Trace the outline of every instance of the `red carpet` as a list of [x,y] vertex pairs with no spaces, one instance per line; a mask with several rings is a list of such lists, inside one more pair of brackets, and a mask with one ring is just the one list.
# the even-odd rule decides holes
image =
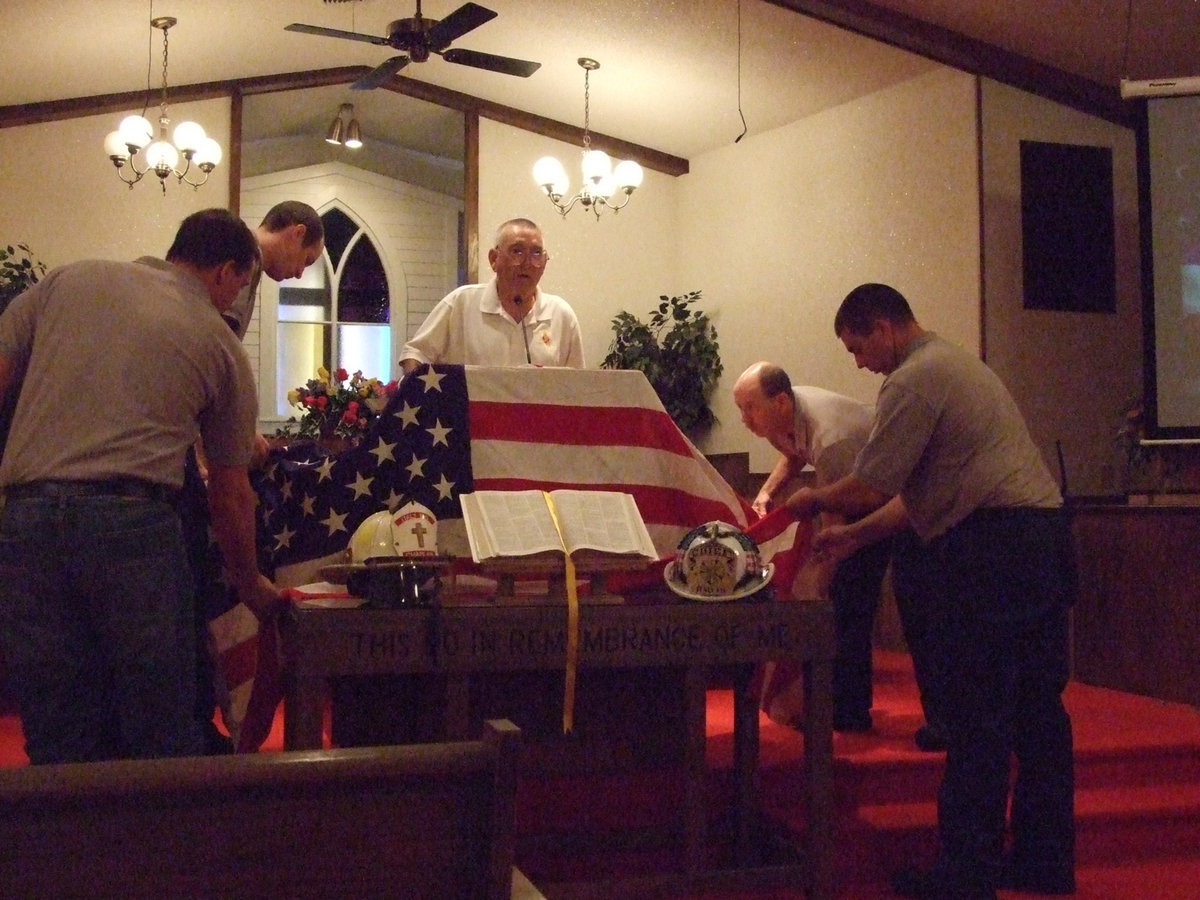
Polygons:
[[[1079,900],[1197,900],[1200,896],[1200,710],[1072,682],[1064,696],[1074,725],[1077,778],[1077,875]],[[836,834],[839,897],[855,900],[888,896],[887,879],[891,871],[906,864],[930,862],[936,849],[934,800],[943,757],[917,751],[910,739],[920,719],[907,656],[877,653],[875,735],[835,736],[837,809]],[[764,778],[768,797],[787,796],[785,775],[769,762]],[[797,818],[798,803],[773,807],[786,822]],[[1005,898],[1035,896],[1003,891]],[[764,725],[764,748],[767,734],[778,726]]]
[[[1200,710],[1072,682],[1065,697],[1074,722],[1077,768],[1078,900],[1200,900]],[[911,739],[920,718],[907,655],[880,651],[876,657],[875,731],[867,735],[835,735],[837,879],[839,900],[871,900],[888,897],[887,877],[897,866],[928,863],[936,849],[934,799],[943,757],[916,751]],[[639,776],[634,789],[628,781],[591,779],[583,791],[546,783],[522,788],[528,801],[517,817],[521,831],[546,824],[544,798],[552,794],[555,814],[607,831],[654,825],[675,796],[677,782],[667,775]],[[784,827],[798,828],[802,818],[802,797],[797,763],[803,751],[800,733],[761,718],[762,781],[765,807]],[[708,752],[714,801],[725,795],[732,754],[732,696],[728,690],[712,690],[708,702]],[[545,872],[551,882],[576,873],[605,872],[647,862],[608,848],[576,853]],[[18,720],[12,715],[0,716],[0,766],[26,764]],[[800,900],[797,891],[705,894],[709,900]],[[265,749],[280,749],[283,740],[279,716]],[[1005,900],[1022,900],[1035,896],[1002,891]],[[618,802],[596,803],[596,797],[612,797],[624,787]],[[537,883],[536,865],[522,865]]]

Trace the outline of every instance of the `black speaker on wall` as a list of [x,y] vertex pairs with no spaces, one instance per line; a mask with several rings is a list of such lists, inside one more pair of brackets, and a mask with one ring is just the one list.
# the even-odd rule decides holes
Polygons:
[[1115,229],[1113,205],[1113,165],[1111,148],[1028,141],[1020,141],[1024,301],[1025,309],[1116,313],[1115,256]]

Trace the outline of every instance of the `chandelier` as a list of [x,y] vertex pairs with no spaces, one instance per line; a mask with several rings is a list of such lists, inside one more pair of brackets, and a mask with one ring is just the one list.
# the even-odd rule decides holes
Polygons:
[[[631,160],[619,161],[615,167],[607,152],[591,149],[589,74],[601,66],[596,60],[584,57],[576,60],[584,72],[584,124],[582,158],[582,170],[583,182],[579,192],[567,200],[563,199],[569,187],[569,179],[563,166],[556,158],[548,156],[538,160],[533,167],[533,178],[564,218],[576,204],[592,211],[598,220],[603,206],[618,212],[627,204],[633,192],[643,181],[643,170],[639,164]],[[611,198],[622,195],[617,203]]]
[[[189,121],[181,122],[173,131],[173,143],[167,140],[167,129],[171,121],[167,114],[168,32],[177,22],[176,17],[164,16],[151,19],[151,27],[163,32],[162,81],[158,135],[155,140],[153,126],[143,115],[131,115],[122,120],[118,129],[108,134],[104,142],[105,150],[119,177],[131,187],[152,171],[157,176],[165,195],[167,177],[174,175],[180,183],[186,183],[196,188],[205,183],[209,174],[221,161],[222,153],[219,143],[207,136],[199,124]],[[200,174],[194,176],[193,166]],[[184,165],[179,168],[181,155]]]

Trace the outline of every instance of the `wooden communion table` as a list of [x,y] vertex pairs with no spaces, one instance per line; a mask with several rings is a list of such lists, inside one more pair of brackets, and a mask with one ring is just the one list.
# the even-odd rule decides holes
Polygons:
[[[778,601],[770,590],[733,602],[696,602],[680,599],[664,588],[623,598],[598,598],[580,603],[577,664],[580,681],[596,670],[656,670],[683,677],[683,714],[672,721],[680,739],[686,789],[682,798],[683,872],[621,884],[621,897],[660,891],[669,883],[687,889],[750,884],[803,886],[812,900],[832,898],[832,734],[831,679],[834,650],[832,607],[828,601]],[[450,597],[433,606],[392,609],[334,609],[293,607],[284,619],[282,631],[285,666],[285,748],[314,749],[323,746],[322,725],[331,680],[343,676],[394,676],[398,674],[435,674],[444,679],[445,693],[439,699],[443,733],[449,739],[468,739],[480,712],[472,709],[472,680],[490,681],[505,673],[563,671],[567,660],[567,610],[563,602],[529,601],[518,597]],[[760,819],[757,777],[759,743],[757,702],[748,689],[755,664],[769,660],[793,660],[803,670],[805,705],[803,772],[807,831],[794,863],[762,865],[754,831]],[[731,870],[705,867],[706,689],[712,669],[734,672],[735,865]],[[549,897],[598,896],[596,886],[554,890],[539,884]],[[510,715],[524,729],[520,708]]]

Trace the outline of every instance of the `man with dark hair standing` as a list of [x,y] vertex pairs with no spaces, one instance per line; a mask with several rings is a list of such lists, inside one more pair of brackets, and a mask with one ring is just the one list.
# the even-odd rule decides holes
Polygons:
[[33,764],[198,754],[203,746],[193,713],[195,662],[191,582],[174,496],[182,482],[184,455],[199,434],[206,444],[211,525],[223,553],[227,577],[246,606],[265,617],[280,603],[277,588],[257,569],[253,494],[247,472],[256,430],[257,403],[250,364],[236,336],[221,317],[250,279],[260,255],[252,231],[228,211],[211,208],[191,215],[182,222],[165,261],[146,257],[130,263],[91,260],[60,267],[15,300],[0,319],[0,398],[19,389],[12,429],[0,468],[0,645],[20,707],[28,754]]
[[[233,741],[220,732],[213,722],[217,701],[218,660],[210,645],[208,625],[212,617],[225,609],[227,587],[221,577],[221,559],[211,546],[209,536],[209,506],[205,482],[207,471],[202,442],[198,441],[194,449],[188,453],[179,505],[189,559],[196,586],[195,619],[197,651],[197,683],[195,708],[208,755],[234,752]],[[254,233],[261,257],[247,285],[229,307],[220,312],[240,340],[244,339],[255,309],[260,278],[263,273],[276,282],[298,277],[321,257],[324,247],[324,228],[319,213],[307,203],[290,200],[278,203],[269,210]],[[258,468],[265,462],[269,449],[267,439],[256,433],[252,468]]]
[[[930,639],[948,678],[943,710],[948,740],[946,767],[938,799],[939,854],[931,869],[897,872],[892,887],[900,896],[916,898],[994,898],[997,887],[1057,895],[1074,892],[1074,780],[1071,723],[1061,697],[1068,678],[1068,612],[1075,590],[1074,560],[1061,495],[1008,390],[979,358],[920,327],[903,295],[885,284],[864,284],[849,293],[836,314],[834,331],[860,367],[886,376],[878,396],[874,429],[851,474],[825,487],[799,489],[785,503],[799,517],[827,509],[863,519],[822,532],[814,539],[814,551],[844,552],[912,526],[920,542],[912,563],[922,568],[921,582],[940,608]],[[1011,793],[1011,847],[1005,848],[1012,756],[1018,769]]]
[[298,277],[319,259],[324,249],[324,228],[320,216],[314,208],[300,201],[282,201],[270,209],[254,232],[260,249],[261,265],[257,267],[248,285],[223,315],[240,338],[244,338],[251,321],[256,303],[259,278],[264,273],[275,282]]
[[[808,465],[813,466],[817,486],[832,483],[852,470],[856,457],[869,436],[873,415],[872,406],[830,391],[810,386],[793,386],[788,374],[778,365],[759,361],[745,370],[735,383],[732,396],[745,426],[757,436],[765,438],[781,455],[752,504],[758,515],[765,515],[775,506],[778,495]],[[815,582],[804,588],[828,593],[834,604],[836,649],[833,678],[833,728],[840,732],[866,732],[872,728],[871,710],[873,697],[872,634],[874,617],[881,600],[883,579],[889,562],[890,541],[886,539],[864,546],[843,560],[811,560],[802,568],[800,579],[815,571]],[[841,523],[842,517],[825,512],[821,525]]]

